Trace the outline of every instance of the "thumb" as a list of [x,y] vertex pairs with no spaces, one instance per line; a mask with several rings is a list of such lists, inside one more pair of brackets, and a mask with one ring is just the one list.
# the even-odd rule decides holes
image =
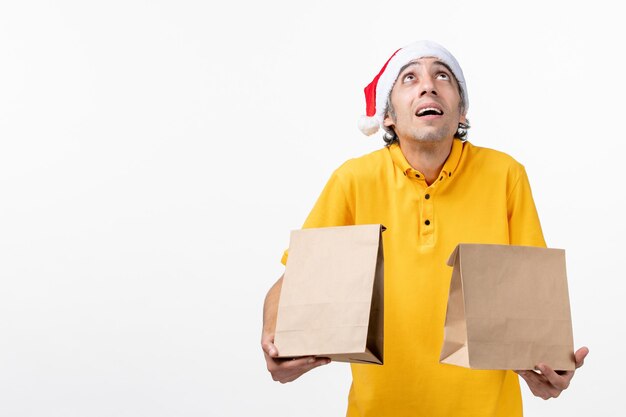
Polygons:
[[274,357],[278,356],[278,351],[276,347],[272,342],[268,341],[267,341],[263,343],[263,347],[265,351],[270,357]]
[[577,368],[581,367],[584,363],[584,361],[590,350],[586,347],[582,347],[577,351],[575,352],[575,356],[576,368]]

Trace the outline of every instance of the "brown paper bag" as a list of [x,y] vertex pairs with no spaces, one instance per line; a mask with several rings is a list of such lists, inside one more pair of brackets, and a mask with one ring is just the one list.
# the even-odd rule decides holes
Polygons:
[[476,369],[499,369],[522,370],[533,369],[542,361],[556,370],[575,370],[571,319],[565,265],[565,250],[518,246],[471,244],[459,244],[449,258],[448,264],[453,267],[440,362]]
[[359,225],[298,230],[292,231],[288,258],[279,302],[275,337],[275,341],[280,357],[317,356],[328,357],[335,361],[383,364],[383,261],[382,232],[386,229],[380,225]]

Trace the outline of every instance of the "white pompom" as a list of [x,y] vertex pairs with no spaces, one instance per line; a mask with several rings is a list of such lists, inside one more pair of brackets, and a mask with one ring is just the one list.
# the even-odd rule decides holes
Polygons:
[[369,136],[375,133],[379,130],[379,123],[376,117],[369,117],[364,115],[359,118],[358,125],[359,129],[366,135]]

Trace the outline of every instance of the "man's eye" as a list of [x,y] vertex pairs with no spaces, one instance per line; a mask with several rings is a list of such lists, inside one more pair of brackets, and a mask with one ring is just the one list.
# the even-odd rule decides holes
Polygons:
[[408,74],[404,76],[403,81],[405,82],[409,81],[413,81],[415,78],[413,74]]
[[440,73],[437,75],[437,79],[448,80],[450,79],[449,75],[445,73]]

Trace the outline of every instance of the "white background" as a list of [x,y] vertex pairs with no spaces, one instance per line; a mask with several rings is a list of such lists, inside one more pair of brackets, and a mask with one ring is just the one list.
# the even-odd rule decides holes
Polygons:
[[508,152],[526,166],[549,246],[566,248],[576,347],[587,344],[592,352],[563,397],[545,402],[524,391],[526,416],[619,415],[623,396],[624,290],[623,238],[626,233],[623,165],[625,89],[622,14],[609,1],[437,2],[380,1],[254,2],[125,1],[98,2],[70,1],[3,1],[0,6],[0,416],[343,416],[350,377],[347,364],[330,364],[287,386],[274,383],[266,371],[259,344],[263,296],[283,270],[279,261],[292,229],[299,228],[333,169],[347,159],[382,147],[380,134],[366,139],[355,126],[364,109],[363,89],[394,50],[419,38],[439,41],[456,55],[465,72],[470,94],[470,142]]

